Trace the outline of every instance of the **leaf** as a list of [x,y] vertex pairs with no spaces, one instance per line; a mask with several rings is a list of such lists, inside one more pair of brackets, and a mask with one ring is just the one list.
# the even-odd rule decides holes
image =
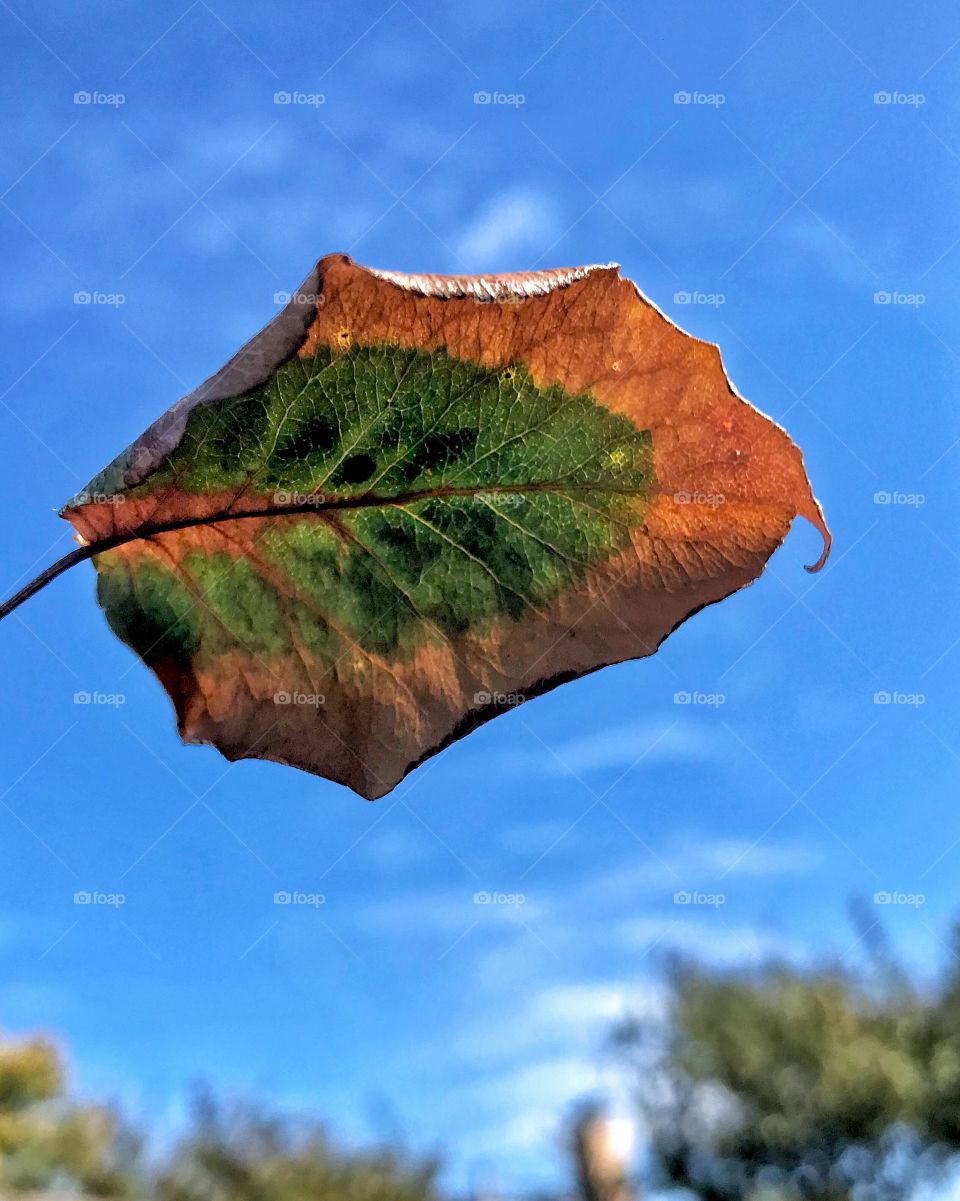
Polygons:
[[267,758],[326,776],[373,800],[391,790],[412,767],[513,704],[608,664],[649,655],[685,617],[754,580],[799,513],[821,530],[826,558],[830,540],[797,449],[784,432],[733,392],[716,349],[679,331],[612,266],[490,277],[407,276],[363,268],[342,254],[324,257],[281,314],[212,378],[172,408],[62,510],[94,553],[99,599],[112,629],[153,669],[173,700],[184,740],[215,745],[230,759]]

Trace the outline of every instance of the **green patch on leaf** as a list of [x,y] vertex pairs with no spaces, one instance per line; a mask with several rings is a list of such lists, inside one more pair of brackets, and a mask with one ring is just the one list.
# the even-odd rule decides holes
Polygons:
[[612,487],[637,494],[652,484],[651,435],[596,403],[589,393],[567,394],[558,384],[540,388],[521,364],[499,371],[450,356],[442,349],[430,353],[393,346],[356,346],[341,354],[323,345],[312,358],[292,357],[264,386],[245,396],[195,407],[180,443],[163,467],[130,495],[151,495],[165,485],[196,493],[243,488],[246,494],[320,493],[346,497],[372,493],[386,497],[435,488],[505,488],[541,484],[553,487]]
[[97,557],[97,596],[113,632],[148,663],[170,659],[191,660],[200,645],[202,624],[196,601],[189,589],[171,570],[152,560],[145,559],[135,564],[109,552]]
[[[585,394],[569,394],[557,385],[540,388],[520,364],[499,372],[437,351],[429,353],[390,346],[356,346],[342,354],[323,346],[312,359],[294,358],[253,394],[195,408],[179,445],[164,466],[129,495],[143,498],[173,486],[184,492],[272,496],[279,511],[313,497],[317,508],[259,522],[253,544],[214,553],[191,553],[168,574],[168,595],[163,595],[160,565],[149,560],[149,586],[103,588],[107,613],[124,610],[118,625],[142,623],[127,640],[138,650],[193,592],[203,600],[192,607],[189,647],[207,661],[237,645],[265,660],[296,649],[322,661],[333,661],[346,643],[386,657],[410,655],[424,639],[482,633],[492,621],[533,615],[600,561],[626,544],[630,525],[637,525],[654,483],[651,436]],[[219,535],[229,541],[229,526],[221,522]]]

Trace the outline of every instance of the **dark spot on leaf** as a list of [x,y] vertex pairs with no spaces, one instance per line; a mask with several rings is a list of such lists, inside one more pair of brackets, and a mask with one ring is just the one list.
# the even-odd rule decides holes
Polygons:
[[289,431],[279,442],[271,457],[283,464],[291,463],[295,464],[312,456],[328,454],[336,445],[339,437],[338,425],[330,414],[316,411],[300,422],[291,422]]
[[442,554],[442,544],[436,537],[424,536],[416,537],[413,532],[403,527],[385,521],[375,529],[376,542],[383,548],[392,568],[403,575],[405,579],[414,585],[419,585],[425,570]]
[[350,485],[362,483],[371,478],[375,471],[377,464],[373,457],[364,453],[351,456],[345,460],[338,474],[342,483]]
[[470,453],[476,445],[479,435],[478,429],[469,428],[450,432],[429,434],[415,451],[412,457],[412,466],[415,470],[414,474],[440,470]]

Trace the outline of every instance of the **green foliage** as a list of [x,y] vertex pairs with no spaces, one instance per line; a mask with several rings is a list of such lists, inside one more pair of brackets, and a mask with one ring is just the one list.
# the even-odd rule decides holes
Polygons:
[[205,1097],[197,1102],[193,1127],[160,1176],[156,1188],[156,1201],[433,1201],[433,1162],[412,1162],[395,1150],[349,1153],[333,1148],[322,1127],[312,1123],[294,1122],[245,1108],[224,1109]]
[[665,1177],[708,1201],[901,1201],[914,1184],[937,1173],[949,1156],[960,1151],[960,971],[955,967],[936,989],[924,991],[911,987],[889,966],[874,980],[863,982],[839,967],[806,971],[775,964],[750,972],[713,972],[686,964],[673,969],[671,1018],[651,1072],[649,1029],[624,1028],[619,1039],[635,1055],[657,1159]]
[[63,1067],[56,1047],[44,1039],[0,1042],[0,1195],[4,1197],[42,1193],[119,1201],[435,1201],[433,1161],[414,1161],[393,1148],[347,1152],[335,1146],[320,1126],[269,1115],[255,1108],[223,1108],[204,1096],[198,1100],[190,1126],[179,1144],[155,1166],[145,1163],[138,1141],[108,1108],[71,1102],[65,1097]]
[[94,1197],[125,1198],[137,1196],[136,1147],[134,1139],[110,1110],[96,1106],[75,1104],[65,1097],[63,1067],[57,1049],[44,1038],[0,1043],[0,1187],[5,1193],[24,1190],[73,1189]]

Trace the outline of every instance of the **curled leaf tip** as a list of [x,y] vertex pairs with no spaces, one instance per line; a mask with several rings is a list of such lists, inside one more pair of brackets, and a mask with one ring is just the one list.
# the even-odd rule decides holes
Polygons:
[[824,567],[828,560],[831,552],[833,537],[827,525],[819,502],[814,498],[815,513],[811,515],[804,514],[822,536],[822,549],[821,554],[816,562],[810,565],[805,565],[805,570],[811,573],[817,573]]

